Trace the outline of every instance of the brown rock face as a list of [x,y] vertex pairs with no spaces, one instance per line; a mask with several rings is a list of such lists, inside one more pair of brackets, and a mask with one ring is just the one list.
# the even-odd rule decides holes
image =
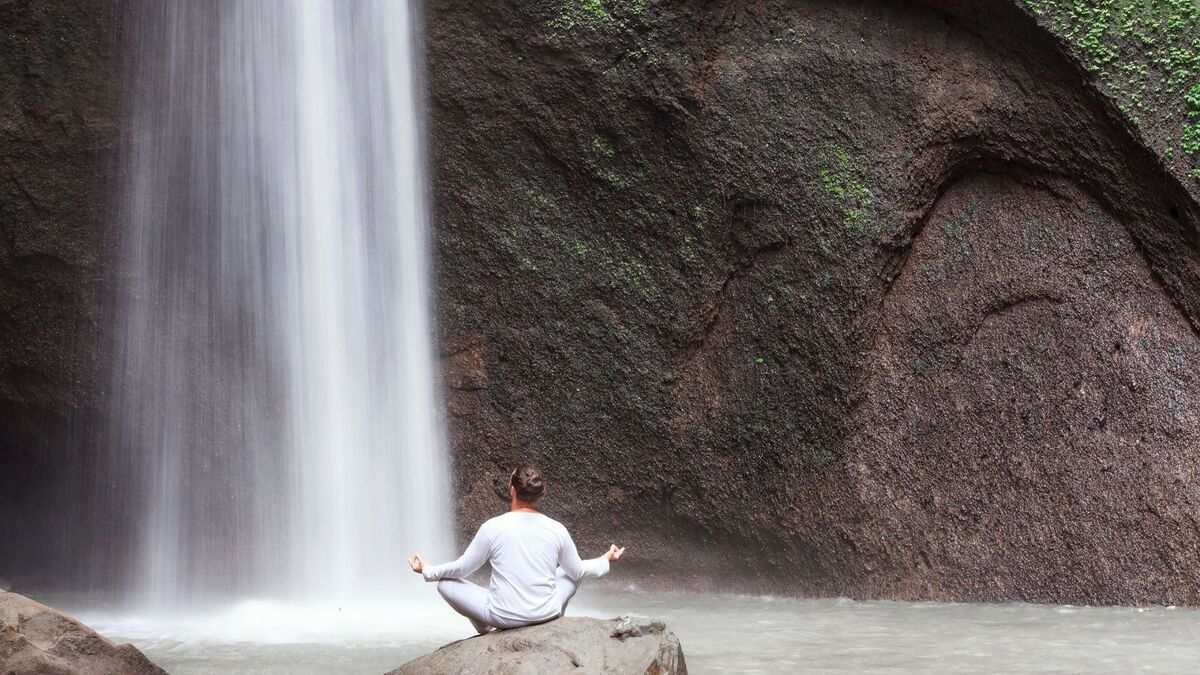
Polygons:
[[1150,597],[1196,602],[1186,571],[1200,542],[1195,527],[1198,477],[1193,448],[1200,446],[1200,390],[1196,387],[1194,365],[1200,361],[1200,340],[1154,279],[1128,231],[1084,192],[1063,179],[1031,180],[1008,174],[974,174],[950,185],[924,222],[902,271],[883,300],[880,329],[872,347],[865,402],[855,413],[857,431],[848,461],[858,496],[879,536],[866,544],[879,582],[895,596],[1055,601],[1062,597],[1130,604]]
[[1043,31],[1010,3],[716,2],[607,3],[601,16],[573,4],[437,0],[428,9],[440,328],[447,355],[448,406],[463,537],[499,507],[491,478],[520,460],[540,462],[550,478],[544,508],[570,526],[586,552],[617,540],[630,546],[622,573],[663,585],[779,588],[798,593],[943,599],[1196,603],[1197,582],[1187,563],[1200,537],[1195,513],[1199,294],[1198,207]]
[[119,128],[117,9],[112,0],[76,0],[47,3],[0,0],[0,243],[0,552],[0,574],[47,584],[61,574],[67,536],[64,531],[71,505],[79,499],[69,487],[73,469],[85,469],[95,459],[93,443],[78,443],[83,416],[100,409],[104,390],[102,279],[110,273],[108,204]]
[[6,675],[90,675],[100,673],[107,675],[165,675],[165,671],[152,663],[136,648],[128,644],[116,645],[72,618],[22,596],[0,590],[0,671]]

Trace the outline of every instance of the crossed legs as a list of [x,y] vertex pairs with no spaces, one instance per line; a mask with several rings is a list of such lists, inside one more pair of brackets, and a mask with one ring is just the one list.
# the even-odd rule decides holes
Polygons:
[[481,587],[469,581],[461,579],[441,579],[437,585],[437,590],[450,607],[470,621],[480,635],[496,629],[491,624],[491,615],[488,603],[488,590]]
[[565,576],[563,570],[559,568],[556,574],[556,596],[559,608],[559,617],[564,616],[566,611],[567,605],[576,593],[582,580],[572,580]]
[[[501,628],[495,625],[488,603],[488,590],[464,579],[443,579],[437,583],[438,592],[451,608],[468,619],[480,635]],[[568,604],[579,588],[580,581],[568,579],[560,568],[556,575],[556,601],[560,609],[558,616],[564,616]],[[510,628],[517,626],[504,626]]]

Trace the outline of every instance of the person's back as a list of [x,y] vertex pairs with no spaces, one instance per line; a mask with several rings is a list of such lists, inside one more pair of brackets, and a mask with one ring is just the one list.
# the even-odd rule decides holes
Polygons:
[[491,541],[489,559],[492,568],[489,598],[493,616],[506,623],[549,620],[559,615],[561,607],[557,605],[557,572],[560,559],[570,537],[562,524],[540,513],[512,511],[491,519],[483,527],[490,530]]
[[[465,552],[456,561],[429,567],[418,554],[409,558],[410,567],[429,581],[437,581],[439,592],[454,609],[468,618],[479,632],[516,627],[550,620],[561,616],[583,576],[601,576],[608,572],[610,562],[618,559],[624,550],[614,545],[600,558],[582,560],[566,528],[560,523],[538,512],[534,506],[545,488],[540,474],[534,467],[523,465],[515,469],[510,479],[511,512],[490,519],[482,525]],[[490,588],[486,591],[465,579],[489,562],[492,568]]]

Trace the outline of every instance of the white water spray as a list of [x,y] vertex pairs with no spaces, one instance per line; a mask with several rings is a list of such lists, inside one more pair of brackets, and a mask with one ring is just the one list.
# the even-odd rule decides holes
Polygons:
[[228,0],[215,3],[147,3],[133,37],[141,44],[131,65],[133,130],[124,216],[127,287],[119,302],[123,333],[114,388],[117,428],[137,531],[133,586],[164,606],[192,606],[200,600],[255,596],[338,605],[395,600],[414,579],[404,560],[410,552],[445,555],[449,531],[443,441],[437,421],[429,312],[418,93],[420,60],[412,42],[414,16],[403,0]]

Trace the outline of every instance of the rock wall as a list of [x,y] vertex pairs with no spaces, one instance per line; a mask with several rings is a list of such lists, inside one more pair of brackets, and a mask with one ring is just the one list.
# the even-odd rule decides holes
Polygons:
[[1157,283],[1123,224],[1069,180],[983,172],[956,181],[940,197],[916,236],[904,267],[883,297],[879,328],[871,348],[862,405],[854,412],[856,434],[849,444],[849,469],[872,534],[862,545],[877,582],[889,595],[1004,600],[1138,603],[1153,600],[1195,603],[1196,586],[1187,561],[1200,542],[1196,527],[1198,467],[1193,449],[1200,446],[1200,397],[1194,365],[1200,362],[1200,340]]
[[102,319],[104,278],[112,272],[110,244],[114,224],[109,216],[119,133],[118,7],[110,0],[77,0],[36,3],[0,0],[0,179],[0,552],[0,575],[47,584],[67,569],[67,529],[77,495],[70,489],[75,469],[85,470],[96,459],[95,444],[83,440],[82,427],[102,405],[106,326]]
[[1023,7],[1043,26],[1060,38],[1089,72],[1098,87],[1134,126],[1134,132],[1147,146],[1155,149],[1168,167],[1189,188],[1193,198],[1200,198],[1200,38],[1200,4],[1189,0],[1127,0],[1081,3],[1064,0],[1022,0]]
[[1186,562],[1198,539],[1195,480],[1197,324],[1200,315],[1196,203],[1058,41],[1012,3],[738,2],[479,3],[439,0],[428,15],[440,321],[463,537],[499,507],[494,484],[516,460],[538,461],[550,474],[546,510],[570,525],[588,551],[617,539],[631,548],[623,574],[663,586],[725,586],[871,597],[1088,602],[1196,602],[1197,583]]

